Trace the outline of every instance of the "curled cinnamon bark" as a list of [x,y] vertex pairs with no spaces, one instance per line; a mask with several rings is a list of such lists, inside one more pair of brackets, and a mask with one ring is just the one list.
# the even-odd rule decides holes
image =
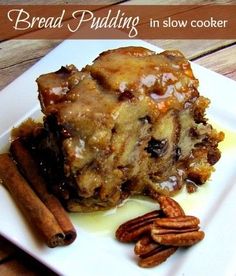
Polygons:
[[32,226],[39,232],[46,243],[50,247],[54,247],[65,244],[65,238],[66,236],[61,227],[54,216],[45,205],[39,198],[19,172],[14,162],[6,152],[5,154],[0,154],[0,177],[4,186],[8,189],[10,193],[21,210]]
[[37,165],[29,152],[19,139],[12,141],[11,145],[10,150],[14,158],[17,163],[19,168],[24,176],[29,182],[35,192],[42,201],[54,216],[62,230],[65,236],[64,240],[64,244],[70,244],[75,240],[76,236],[76,231],[71,222],[68,216],[60,202],[54,195],[49,193],[44,180],[40,174],[39,174]]

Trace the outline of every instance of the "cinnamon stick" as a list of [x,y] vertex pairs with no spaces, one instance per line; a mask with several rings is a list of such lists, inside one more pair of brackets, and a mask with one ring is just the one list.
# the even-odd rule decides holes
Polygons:
[[49,247],[53,247],[64,244],[63,243],[65,236],[61,228],[58,224],[55,218],[52,214],[42,202],[31,188],[23,177],[19,172],[14,162],[6,152],[5,154],[0,154],[0,177],[4,186],[7,188],[19,207],[22,211],[31,224],[33,226],[40,232],[46,243]]
[[38,170],[38,166],[32,157],[30,153],[20,140],[21,139],[16,139],[18,140],[13,141],[11,145],[10,150],[12,154],[24,176],[29,182],[35,192],[42,201],[54,216],[57,222],[61,228],[65,236],[64,239],[64,244],[70,244],[75,240],[76,236],[76,231],[67,214],[65,210],[58,199],[52,194],[48,190],[45,182]]

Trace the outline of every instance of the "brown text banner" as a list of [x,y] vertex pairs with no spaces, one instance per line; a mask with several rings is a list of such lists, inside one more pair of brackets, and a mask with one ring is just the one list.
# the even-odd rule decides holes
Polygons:
[[0,35],[1,40],[13,38],[30,39],[63,39],[67,38],[74,39],[128,39],[126,38],[134,39],[138,38],[147,39],[236,39],[236,5],[146,5],[138,5],[133,6],[129,5],[102,6],[94,5],[20,5],[0,5],[0,20],[1,24]]

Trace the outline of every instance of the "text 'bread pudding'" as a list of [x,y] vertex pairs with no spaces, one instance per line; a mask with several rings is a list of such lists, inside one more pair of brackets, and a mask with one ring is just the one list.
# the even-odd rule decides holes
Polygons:
[[194,76],[189,63],[179,51],[165,51],[159,54],[141,47],[126,47],[104,52],[90,65],[86,65],[80,72],[74,65],[63,67],[58,71],[40,76],[37,80],[42,111],[44,115],[44,128],[34,148],[41,152],[41,164],[50,189],[62,199],[70,211],[79,211],[83,212],[110,208],[117,205],[130,195],[141,194],[155,197],[159,194],[171,196],[180,191],[185,184],[190,185],[192,190],[208,180],[213,170],[213,165],[220,159],[220,152],[217,147],[219,142],[223,140],[224,134],[213,129],[205,117],[205,110],[211,101],[198,94],[198,81]]

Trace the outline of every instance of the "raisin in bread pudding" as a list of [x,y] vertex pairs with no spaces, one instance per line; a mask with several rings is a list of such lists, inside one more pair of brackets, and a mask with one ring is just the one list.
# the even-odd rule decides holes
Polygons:
[[95,59],[92,65],[87,65],[80,71],[73,65],[62,67],[59,71],[39,76],[37,80],[41,107],[44,114],[44,134],[39,146],[49,160],[47,166],[52,167],[47,173],[54,192],[64,200],[68,210],[85,212],[110,208],[115,206],[130,195],[141,194],[155,197],[159,194],[173,195],[182,189],[185,183],[189,183],[194,186],[205,183],[209,178],[213,170],[213,166],[220,157],[220,152],[217,146],[224,136],[222,132],[218,132],[206,121],[205,110],[209,104],[209,100],[199,95],[198,89],[198,80],[194,77],[190,64],[179,51],[165,51],[159,54],[141,47],[126,47],[104,52]]

